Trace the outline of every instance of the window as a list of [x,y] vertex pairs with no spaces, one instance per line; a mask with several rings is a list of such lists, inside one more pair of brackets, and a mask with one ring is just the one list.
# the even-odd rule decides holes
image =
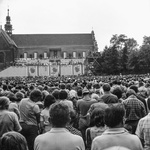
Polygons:
[[67,53],[65,51],[63,56],[64,60],[67,56]]
[[24,58],[27,59],[27,53],[25,51],[24,56]]
[[76,52],[73,52],[73,58],[76,58]]
[[83,52],[83,58],[85,58],[85,52]]
[[47,57],[47,53],[45,51],[44,53],[44,59],[48,58]]
[[37,59],[37,53],[34,53],[34,58]]

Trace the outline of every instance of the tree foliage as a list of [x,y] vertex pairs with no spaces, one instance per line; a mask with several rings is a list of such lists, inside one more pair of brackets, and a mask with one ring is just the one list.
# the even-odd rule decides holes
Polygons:
[[140,48],[136,40],[132,38],[128,38],[126,35],[122,34],[118,35],[116,34],[112,36],[112,37],[110,40],[110,46],[105,46],[104,50],[101,53],[98,57],[96,62],[98,62],[99,66],[98,64],[96,68],[95,74],[117,74],[121,73],[125,74],[132,73],[149,73],[150,71],[150,37],[146,36],[143,37],[143,42]]

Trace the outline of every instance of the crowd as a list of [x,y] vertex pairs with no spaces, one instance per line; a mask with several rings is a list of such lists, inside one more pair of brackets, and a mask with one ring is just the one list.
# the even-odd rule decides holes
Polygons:
[[103,76],[70,76],[48,77],[26,77],[4,78],[0,78],[0,149],[3,150],[143,150],[141,149],[150,150],[150,116],[149,112],[150,106],[150,78],[148,73],[147,75]]

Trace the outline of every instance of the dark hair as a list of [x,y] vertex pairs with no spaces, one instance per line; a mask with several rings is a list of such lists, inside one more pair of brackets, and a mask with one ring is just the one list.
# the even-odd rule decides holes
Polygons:
[[46,96],[44,100],[44,107],[47,108],[52,104],[56,102],[55,97],[52,95],[50,94]]
[[57,127],[65,127],[66,125],[69,121],[70,116],[69,113],[69,107],[65,104],[62,102],[58,102],[60,103],[55,103],[51,105],[49,113],[50,115],[50,120],[52,124],[52,126]]
[[59,98],[59,91],[60,90],[56,89],[52,92],[52,94],[55,98],[57,101]]
[[136,97],[136,94],[134,90],[132,89],[127,89],[126,94],[127,98],[128,97],[132,95],[135,95]]
[[122,96],[122,92],[123,93],[120,86],[117,86],[113,88],[112,93],[118,97],[119,100]]
[[65,90],[61,90],[59,93],[59,98],[60,100],[64,100],[67,99],[68,95],[68,94]]
[[123,122],[123,118],[125,114],[125,110],[123,104],[119,103],[115,104],[112,104],[108,106],[110,107],[106,108],[105,112],[105,116],[104,117],[105,123],[107,126],[112,128],[118,125],[122,122]]
[[98,126],[96,127],[104,126],[105,125],[104,120],[104,110],[97,108],[95,109],[94,109],[91,115],[90,119],[91,121],[90,122],[90,126]]
[[77,95],[80,96],[82,96],[82,89],[78,89],[77,91]]
[[14,131],[9,131],[11,132],[8,132],[4,134],[3,135],[1,138],[0,149],[3,150],[28,150],[28,148],[26,140],[24,136],[19,133]]
[[65,89],[66,87],[65,83],[60,83],[60,89]]
[[0,97],[0,110],[3,110],[8,109],[10,101],[8,100],[10,99],[5,96],[1,96],[3,97]]
[[104,91],[110,91],[111,87],[109,83],[104,83],[102,87]]
[[30,95],[30,99],[35,102],[40,101],[42,98],[42,94],[40,90],[38,89],[34,89],[36,90],[31,91]]
[[137,94],[138,92],[138,87],[136,85],[132,85],[128,88],[133,89]]

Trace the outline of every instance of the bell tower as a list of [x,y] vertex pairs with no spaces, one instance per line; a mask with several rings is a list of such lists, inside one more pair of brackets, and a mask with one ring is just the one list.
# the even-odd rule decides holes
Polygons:
[[10,36],[12,35],[12,30],[11,19],[9,15],[9,8],[8,11],[7,9],[8,13],[6,17],[6,21],[5,28],[6,33]]

